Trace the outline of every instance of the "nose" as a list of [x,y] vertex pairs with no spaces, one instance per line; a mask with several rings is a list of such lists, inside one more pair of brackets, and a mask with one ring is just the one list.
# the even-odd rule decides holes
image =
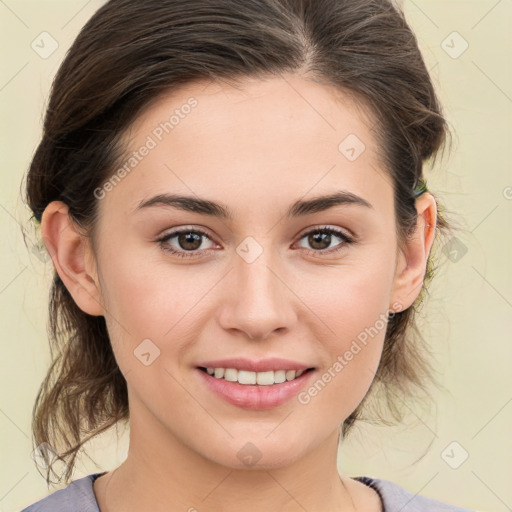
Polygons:
[[271,251],[266,249],[254,261],[246,260],[238,255],[234,256],[234,267],[225,278],[219,316],[219,320],[222,328],[227,331],[241,331],[248,339],[263,341],[278,331],[286,331],[292,328],[297,319],[295,306],[297,299],[287,282],[286,273],[267,256]]

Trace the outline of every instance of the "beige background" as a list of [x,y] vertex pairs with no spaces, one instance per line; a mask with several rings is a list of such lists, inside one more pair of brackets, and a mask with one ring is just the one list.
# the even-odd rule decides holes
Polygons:
[[[436,393],[437,411],[412,411],[403,427],[359,427],[342,448],[339,468],[349,476],[365,475],[389,479],[414,492],[477,510],[501,512],[512,508],[512,380],[510,371],[512,359],[512,148],[512,4],[511,0],[437,1],[404,0],[406,15],[417,35],[450,122],[455,131],[453,153],[427,174],[429,186],[456,216],[463,228],[452,251],[440,251],[441,269],[423,313],[426,318],[424,330],[437,357],[441,380],[449,391]],[[0,511],[17,511],[49,493],[31,458],[30,419],[35,396],[50,359],[45,330],[47,291],[52,269],[24,247],[20,224],[29,229],[30,245],[36,239],[27,222],[27,211],[20,198],[20,183],[40,136],[42,116],[53,76],[77,32],[103,2],[98,0],[30,1],[5,0],[0,2],[2,62],[0,80],[1,133],[0,222],[2,237],[0,288],[0,316],[3,329],[0,416]],[[116,447],[115,438],[108,435],[91,445],[91,455],[98,465],[84,457],[73,478],[115,467],[127,451],[126,434]],[[30,47],[44,30],[58,42],[56,52],[44,59]],[[450,467],[458,465],[467,451],[468,457],[457,469]]]

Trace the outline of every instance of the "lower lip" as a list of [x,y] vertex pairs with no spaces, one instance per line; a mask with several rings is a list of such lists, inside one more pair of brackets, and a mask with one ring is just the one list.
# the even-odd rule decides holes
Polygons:
[[246,385],[235,382],[228,381],[223,378],[215,378],[202,370],[196,369],[199,373],[206,384],[213,392],[228,402],[241,408],[257,410],[270,409],[283,404],[299,393],[309,379],[314,370],[309,370],[305,372],[299,377],[293,380],[271,385]]

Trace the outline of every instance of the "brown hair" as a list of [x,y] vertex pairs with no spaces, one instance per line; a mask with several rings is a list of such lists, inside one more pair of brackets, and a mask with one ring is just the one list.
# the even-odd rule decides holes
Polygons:
[[[92,238],[97,221],[98,201],[93,191],[110,177],[123,158],[122,135],[147,105],[170,90],[196,80],[232,80],[254,77],[266,78],[290,71],[338,88],[375,114],[374,133],[394,187],[398,240],[401,245],[412,232],[416,224],[415,191],[423,185],[423,163],[428,159],[433,163],[449,132],[416,39],[399,8],[386,0],[150,0],[110,0],[93,15],[74,41],[56,75],[44,121],[44,131],[27,174],[26,200],[38,225],[46,205],[57,199],[67,203],[72,220]],[[49,331],[52,363],[35,400],[32,425],[34,446],[49,446],[66,465],[65,482],[70,480],[76,457],[85,442],[116,424],[129,419],[127,386],[112,351],[104,317],[89,316],[78,307],[55,270],[50,294]],[[438,220],[434,247],[428,262],[423,287],[414,305],[389,317],[382,358],[370,392],[340,427],[340,435],[344,439],[356,421],[364,418],[370,396],[383,397],[395,420],[402,421],[400,402],[405,398],[427,390],[427,381],[436,383],[427,347],[417,328],[415,316],[434,271],[434,251],[440,237],[451,229],[438,203]],[[46,482],[50,482],[51,461],[47,459]],[[379,404],[377,418],[386,421]]]

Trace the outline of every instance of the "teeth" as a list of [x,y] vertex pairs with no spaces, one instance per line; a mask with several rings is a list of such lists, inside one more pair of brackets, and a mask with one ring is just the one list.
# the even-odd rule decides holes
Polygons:
[[257,383],[257,374],[254,372],[242,370],[235,370],[233,371],[238,373],[237,377],[239,377],[237,379],[240,384],[246,384],[253,385]]
[[232,382],[236,382],[238,379],[238,373],[236,369],[227,368],[224,372],[224,379]]
[[280,370],[273,372],[274,374],[274,382],[277,383],[281,383],[286,381],[286,374],[285,370]]
[[256,381],[258,385],[271,385],[275,383],[274,378],[274,371],[268,371],[266,372],[257,372],[256,375]]
[[213,376],[216,378],[223,378],[228,381],[235,382],[246,385],[271,385],[293,380],[301,376],[304,372],[304,370],[294,371],[296,370],[283,370],[260,372],[256,372],[243,370],[239,370],[232,368],[214,368],[208,367],[206,370],[208,374]]

